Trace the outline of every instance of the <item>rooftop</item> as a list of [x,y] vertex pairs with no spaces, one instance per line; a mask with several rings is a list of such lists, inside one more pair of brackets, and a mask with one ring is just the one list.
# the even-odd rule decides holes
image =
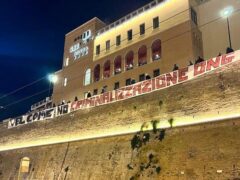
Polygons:
[[97,32],[97,36],[102,34],[107,31],[111,30],[111,29],[116,27],[133,18],[153,8],[165,2],[170,1],[168,0],[155,0],[138,9],[125,16],[114,22],[108,25],[101,29]]

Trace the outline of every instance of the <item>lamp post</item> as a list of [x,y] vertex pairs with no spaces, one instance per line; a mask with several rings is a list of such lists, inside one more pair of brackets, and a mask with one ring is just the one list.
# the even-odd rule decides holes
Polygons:
[[234,10],[235,9],[231,6],[225,8],[221,11],[221,15],[222,17],[227,19],[228,34],[229,43],[229,47],[232,49],[231,35],[230,28],[229,18],[233,12]]
[[58,77],[54,74],[50,74],[48,75],[49,87],[49,95],[50,97],[51,85],[54,84],[58,81]]

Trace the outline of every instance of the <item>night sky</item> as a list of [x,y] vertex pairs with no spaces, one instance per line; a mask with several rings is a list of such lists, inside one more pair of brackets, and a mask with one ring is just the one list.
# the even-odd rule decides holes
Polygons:
[[[49,84],[46,78],[31,86],[9,96],[3,97],[4,95],[45,76],[50,73],[61,69],[65,34],[87,21],[96,16],[105,22],[110,23],[116,20],[138,8],[152,1],[150,0],[93,0],[89,1],[73,0],[1,0],[0,5],[0,60],[1,64],[0,69],[0,107],[5,105],[6,109],[0,109],[0,120],[20,115],[28,111],[33,103],[37,102],[47,96]],[[24,98],[40,92],[46,90],[46,92],[21,102],[15,103]]]

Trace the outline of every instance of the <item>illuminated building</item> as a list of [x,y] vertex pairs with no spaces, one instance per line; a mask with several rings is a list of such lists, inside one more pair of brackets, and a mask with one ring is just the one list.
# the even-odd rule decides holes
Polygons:
[[62,70],[55,73],[59,79],[58,83],[54,83],[53,101],[56,103],[74,101],[75,97],[80,99],[116,89],[150,78],[158,76],[161,74],[172,71],[175,63],[180,67],[185,67],[189,65],[189,61],[194,61],[199,56],[203,57],[202,42],[202,36],[197,26],[197,14],[194,8],[192,8],[188,0],[181,0],[181,2],[174,0],[163,1],[158,0],[152,2],[141,8],[108,25],[97,18],[94,18],[76,29],[66,34],[65,41],[63,64]]

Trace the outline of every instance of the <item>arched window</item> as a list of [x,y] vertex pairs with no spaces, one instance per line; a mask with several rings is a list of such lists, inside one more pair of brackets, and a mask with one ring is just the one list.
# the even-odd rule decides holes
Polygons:
[[152,59],[153,61],[158,60],[161,58],[161,40],[157,39],[159,40],[155,40],[152,45],[151,50],[152,48]]
[[100,80],[100,66],[101,65],[97,64],[94,69],[94,82],[96,82]]
[[138,52],[138,65],[141,66],[147,64],[147,48],[144,44],[143,46],[141,46]]
[[30,158],[26,157],[25,157],[21,159],[20,166],[20,172],[23,173],[29,173],[30,162]]
[[129,51],[131,52],[128,52],[125,58],[125,60],[126,64],[125,62],[126,66],[125,65],[126,69],[127,70],[133,69],[133,65],[134,55],[133,51]]
[[117,56],[114,61],[114,73],[115,75],[121,73],[122,69],[121,71],[122,65],[122,60],[121,56]]
[[85,86],[90,84],[91,82],[91,69],[90,68],[86,70],[85,75],[84,84]]
[[104,67],[103,76],[105,78],[109,78],[110,76],[110,60],[108,60],[104,63]]

